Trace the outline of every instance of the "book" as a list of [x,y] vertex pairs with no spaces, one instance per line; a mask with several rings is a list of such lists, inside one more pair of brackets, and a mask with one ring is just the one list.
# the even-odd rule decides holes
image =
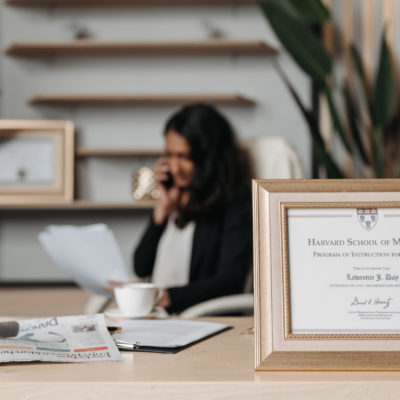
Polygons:
[[112,334],[114,341],[120,350],[125,350],[147,352],[170,353],[176,353],[188,347],[208,338],[232,328],[230,326],[220,323],[201,321],[179,320],[126,320],[117,325],[120,329],[110,328],[116,332]]

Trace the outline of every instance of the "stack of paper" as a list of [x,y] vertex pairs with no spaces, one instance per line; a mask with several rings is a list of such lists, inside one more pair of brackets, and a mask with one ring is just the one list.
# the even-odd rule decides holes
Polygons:
[[110,295],[105,288],[109,280],[127,282],[129,278],[122,255],[113,233],[105,224],[96,224],[87,226],[79,227],[66,225],[62,226],[49,225],[45,230],[39,234],[39,240],[46,250],[54,262],[65,274],[69,276],[81,287],[91,293],[103,295]]

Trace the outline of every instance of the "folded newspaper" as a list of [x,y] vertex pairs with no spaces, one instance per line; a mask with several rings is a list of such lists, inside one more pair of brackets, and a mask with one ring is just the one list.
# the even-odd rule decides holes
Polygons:
[[99,295],[111,296],[105,288],[108,284],[108,280],[124,282],[129,281],[129,276],[120,249],[113,233],[104,223],[85,226],[57,225],[48,225],[45,230],[39,234],[39,240],[53,261],[66,275],[70,277],[80,286],[87,291]]
[[122,361],[121,355],[107,329],[103,314],[89,315],[67,316],[4,322],[0,322],[0,362],[23,362],[34,361],[57,362],[85,362],[108,361]]

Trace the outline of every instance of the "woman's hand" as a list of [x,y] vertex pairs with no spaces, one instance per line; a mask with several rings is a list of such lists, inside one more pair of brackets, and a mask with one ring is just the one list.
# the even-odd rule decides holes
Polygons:
[[114,288],[117,287],[122,286],[126,284],[126,282],[112,280],[108,280],[107,282],[107,286],[105,288],[109,293],[114,294]]
[[164,289],[160,289],[161,291],[161,295],[160,293],[159,298],[156,304],[156,306],[166,308],[170,307],[171,303],[171,300],[169,295],[168,290]]
[[157,202],[153,212],[153,220],[155,224],[160,225],[164,222],[167,217],[176,209],[179,203],[181,193],[178,187],[172,185],[169,189],[162,183],[169,179],[169,169],[166,157],[160,157],[155,164],[154,171],[156,186],[160,192],[160,196]]

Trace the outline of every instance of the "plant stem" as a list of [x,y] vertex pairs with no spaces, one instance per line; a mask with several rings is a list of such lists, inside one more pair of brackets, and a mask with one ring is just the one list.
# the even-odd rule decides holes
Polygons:
[[375,173],[375,177],[378,178],[383,178],[384,176],[384,135],[383,128],[381,127],[377,127],[375,131],[374,151],[375,167],[374,165]]

